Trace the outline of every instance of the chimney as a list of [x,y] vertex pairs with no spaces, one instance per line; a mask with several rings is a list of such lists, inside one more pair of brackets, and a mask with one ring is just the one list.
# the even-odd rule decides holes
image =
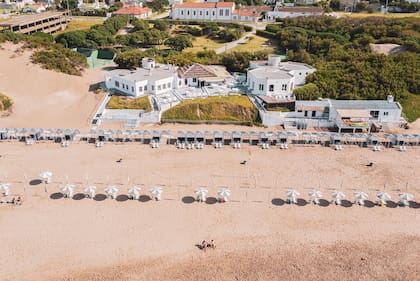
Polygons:
[[387,98],[387,102],[389,103],[393,103],[394,101],[394,99],[392,95],[388,95]]

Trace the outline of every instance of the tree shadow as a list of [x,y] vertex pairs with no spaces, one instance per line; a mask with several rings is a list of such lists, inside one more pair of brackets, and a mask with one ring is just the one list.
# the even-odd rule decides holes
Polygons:
[[330,203],[329,201],[324,199],[320,199],[319,202],[319,206],[323,207],[327,207],[331,204]]
[[390,201],[386,201],[386,207],[391,208],[397,208],[398,206],[398,204],[394,202],[389,200]]
[[182,202],[186,204],[190,204],[194,202],[195,201],[194,197],[190,196],[186,196],[182,198]]
[[96,194],[93,198],[93,200],[98,201],[104,201],[107,197],[106,195],[102,194]]
[[120,202],[124,202],[128,200],[130,198],[126,195],[120,194],[122,195],[118,195],[116,198],[116,201]]
[[285,204],[285,201],[279,198],[275,198],[271,200],[271,203],[276,206],[281,206]]
[[147,202],[151,200],[151,197],[147,195],[142,195],[139,197],[139,201],[142,202]]
[[297,202],[296,205],[299,206],[305,206],[309,203],[304,199],[299,198],[298,200],[297,198]]
[[54,193],[50,195],[50,199],[56,200],[58,199],[62,199],[64,197],[62,193],[60,192],[56,192],[58,193]]
[[365,200],[364,202],[364,206],[368,208],[373,208],[375,205],[375,203],[369,200]]
[[72,197],[74,201],[75,200],[80,200],[85,198],[85,194],[81,193],[78,193],[76,194]]
[[351,201],[347,200],[342,200],[341,202],[341,206],[347,208],[352,207],[353,203]]
[[207,197],[206,200],[206,204],[210,204],[211,205],[217,203],[218,199],[217,201],[217,198],[213,197]]
[[418,203],[414,201],[410,201],[409,203],[409,207],[412,208],[416,209],[420,208],[420,204],[418,204]]
[[33,181],[32,179],[29,183],[29,185],[38,185],[42,183],[42,180],[38,179],[34,179]]

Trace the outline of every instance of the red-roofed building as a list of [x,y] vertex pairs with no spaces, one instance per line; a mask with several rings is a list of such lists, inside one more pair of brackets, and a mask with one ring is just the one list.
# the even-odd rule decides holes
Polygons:
[[114,11],[114,15],[128,15],[132,17],[143,18],[147,18],[151,16],[152,14],[152,9],[145,7],[145,8],[132,5],[128,5],[130,6],[125,6],[115,12]]
[[185,3],[173,5],[171,13],[172,19],[187,20],[210,21],[255,21],[260,16],[250,13],[243,13],[240,11],[235,10],[235,2],[203,2],[197,3],[189,2]]

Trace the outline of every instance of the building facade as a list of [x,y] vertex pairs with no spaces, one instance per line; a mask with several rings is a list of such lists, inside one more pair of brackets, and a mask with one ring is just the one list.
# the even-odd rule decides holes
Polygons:
[[321,7],[299,7],[295,6],[297,7],[277,7],[272,11],[267,12],[266,16],[266,20],[269,21],[275,21],[277,17],[278,18],[282,19],[283,18],[306,17],[311,16],[323,15],[324,11]]

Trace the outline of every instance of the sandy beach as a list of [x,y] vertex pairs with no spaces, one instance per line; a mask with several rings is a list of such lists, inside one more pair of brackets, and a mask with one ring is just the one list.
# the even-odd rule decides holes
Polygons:
[[[287,151],[276,149],[263,150],[246,146],[239,151],[228,148],[218,150],[208,147],[202,150],[186,151],[167,145],[155,150],[143,144],[108,144],[99,149],[85,143],[73,144],[66,149],[54,144],[42,143],[27,147],[20,143],[1,143],[0,166],[2,181],[11,182],[11,194],[24,196],[23,206],[0,206],[0,236],[2,256],[0,280],[308,280],[338,280],[341,273],[348,280],[414,280],[419,273],[420,227],[419,204],[413,208],[387,207],[298,206],[284,204],[287,189],[292,187],[301,192],[301,198],[308,199],[308,191],[313,188],[320,189],[329,201],[331,190],[340,189],[353,201],[353,191],[360,190],[367,192],[373,201],[377,191],[386,189],[396,201],[399,192],[407,189],[418,199],[420,195],[418,168],[420,164],[420,150],[414,147],[405,154],[391,149],[376,154],[369,149],[346,147],[346,151],[336,152],[330,148],[293,146]],[[64,199],[58,194],[60,185],[67,182],[75,184],[78,194],[87,183],[97,185],[97,194],[104,194],[105,185],[115,184],[121,189],[119,200],[106,199],[102,201],[90,200],[78,195],[73,199]],[[192,203],[193,191],[199,186],[208,187],[210,198],[216,197],[219,186],[228,186],[232,191],[231,202],[223,204]],[[150,187],[157,184],[163,185],[164,190],[162,202],[149,201],[146,196]],[[127,187],[134,184],[143,186],[141,201],[126,200]],[[54,173],[52,183],[47,186],[47,193],[37,179],[41,170],[50,170]],[[202,252],[195,245],[203,240],[216,239],[216,249]],[[374,167],[366,167],[367,162],[375,162]],[[247,165],[238,164],[245,159],[249,160]]]

